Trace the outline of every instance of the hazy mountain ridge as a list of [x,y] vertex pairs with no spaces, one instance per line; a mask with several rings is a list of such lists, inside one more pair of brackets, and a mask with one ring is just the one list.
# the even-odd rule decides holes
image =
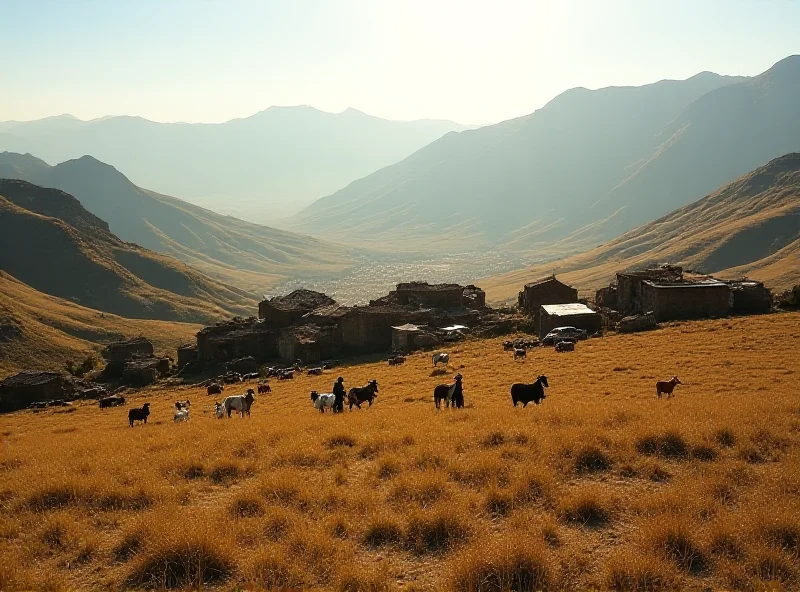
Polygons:
[[[571,89],[531,115],[493,126],[446,136],[397,164],[386,168],[312,204],[292,219],[293,228],[311,232],[334,230],[377,241],[394,241],[398,236],[420,245],[443,236],[476,244],[495,243],[506,249],[523,251],[540,250],[557,255],[589,248],[696,199],[774,157],[800,148],[796,106],[800,101],[800,56],[791,56],[753,80],[703,73],[684,81],[663,81],[642,87],[613,87],[599,90]],[[461,223],[458,234],[447,230]]]
[[249,314],[256,301],[255,296],[215,281],[174,259],[122,241],[109,231],[105,223],[85,210],[75,198],[59,190],[44,188],[20,180],[0,179],[0,268],[39,291],[77,302],[85,306],[134,318],[211,322],[236,314]]
[[437,120],[402,122],[385,120],[351,109],[338,114],[327,113],[307,106],[294,107],[272,107],[249,117],[216,124],[158,123],[139,117],[123,116],[81,121],[66,115],[30,122],[0,122],[0,150],[34,154],[50,163],[62,162],[89,154],[126,172],[135,183],[161,193],[180,196],[220,211],[230,211],[267,224],[276,218],[273,209],[280,203],[309,202],[405,157],[450,131],[467,129],[460,124]]
[[748,275],[778,289],[788,288],[800,281],[800,153],[791,153],[775,159],[698,201],[633,230],[610,242],[588,252],[561,260],[491,278],[482,283],[490,297],[496,300],[513,298],[520,286],[532,278],[554,272],[583,291],[591,291],[610,282],[617,271],[666,263],[681,264],[692,270],[728,277]]
[[121,238],[157,252],[171,255],[207,274],[224,282],[260,292],[287,276],[340,271],[349,264],[348,250],[312,238],[254,224],[210,211],[175,198],[137,187],[116,169],[89,156],[52,166],[28,154],[0,153],[0,177],[23,179],[38,185],[60,189],[76,197],[86,209],[108,222],[111,231]]

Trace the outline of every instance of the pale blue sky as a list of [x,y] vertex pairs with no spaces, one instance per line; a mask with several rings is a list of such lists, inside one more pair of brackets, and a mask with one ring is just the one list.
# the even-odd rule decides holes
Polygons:
[[705,69],[724,74],[755,75],[788,55],[800,53],[800,0],[588,0],[582,1],[352,0],[224,0],[0,0],[0,49],[4,58],[0,86],[0,120],[27,120],[66,112],[87,119],[112,114],[138,115],[159,121],[221,121],[249,115],[273,105],[308,104],[333,113],[352,107],[389,119],[443,118],[466,123],[491,123],[531,112],[565,89],[577,86],[639,85],[665,78],[685,78]]

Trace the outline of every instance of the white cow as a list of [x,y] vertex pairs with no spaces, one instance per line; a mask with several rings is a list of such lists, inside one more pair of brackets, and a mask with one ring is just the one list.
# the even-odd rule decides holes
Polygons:
[[224,418],[225,410],[221,402],[215,402],[215,416],[218,419]]
[[242,419],[246,413],[250,417],[250,410],[255,398],[255,392],[251,387],[245,395],[232,395],[225,398],[222,403],[222,408],[229,418],[234,410],[239,414]]
[[189,408],[182,408],[184,409],[176,410],[174,417],[174,422],[184,422],[184,421],[188,422],[189,418]]
[[324,393],[318,394],[317,391],[311,391],[311,400],[315,408],[324,413],[326,407],[333,409],[334,404],[335,400],[335,395],[332,393]]
[[449,353],[444,353],[440,352],[433,355],[432,358],[433,366],[436,367],[441,361],[446,367],[449,363],[450,357]]

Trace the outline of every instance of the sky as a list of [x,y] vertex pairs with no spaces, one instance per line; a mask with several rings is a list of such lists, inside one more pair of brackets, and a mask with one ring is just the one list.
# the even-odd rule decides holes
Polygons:
[[530,113],[568,88],[644,84],[666,78],[683,79],[705,70],[734,75],[756,75],[786,56],[800,53],[800,0],[491,0],[143,0],[0,0],[0,49],[4,58],[0,87],[0,120],[28,120],[66,113],[85,119],[111,115],[137,115],[156,121],[218,122],[251,115],[272,105],[309,105],[333,113],[351,107],[390,120],[447,119],[466,124],[492,123]]

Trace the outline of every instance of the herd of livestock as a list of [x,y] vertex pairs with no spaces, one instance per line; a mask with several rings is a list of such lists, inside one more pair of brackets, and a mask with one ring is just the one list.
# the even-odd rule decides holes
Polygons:
[[[545,389],[549,387],[547,376],[539,375],[533,383],[515,383],[511,385],[510,394],[514,408],[520,404],[525,407],[532,402],[538,406],[546,397]],[[214,416],[219,419],[237,414],[242,418],[249,415],[256,396],[256,389],[248,388],[245,394],[231,395],[214,403]],[[463,375],[457,372],[452,383],[438,384],[433,391],[434,408],[448,407],[464,408]],[[334,385],[333,392],[321,393],[315,390],[311,391],[310,397],[313,407],[322,413],[328,410],[342,413],[345,402],[344,378],[339,377]],[[208,395],[221,394],[224,389],[223,384],[257,379],[258,394],[272,393],[271,385],[261,380],[258,373],[241,375],[227,374],[206,383]],[[352,388],[346,393],[346,402],[351,412],[356,406],[359,410],[364,402],[371,406],[378,395],[378,380],[371,380],[366,385]],[[664,395],[671,397],[676,385],[683,383],[675,376],[670,379],[656,382],[656,393],[659,400]],[[146,425],[150,410],[150,403],[145,403],[142,408],[130,409],[128,417],[131,428],[138,420]],[[189,419],[190,400],[175,402],[174,422],[183,422]],[[302,370],[297,366],[289,370],[270,368],[267,372],[268,376],[276,376],[282,380],[292,379],[295,373]],[[513,351],[515,359],[522,356],[518,353],[539,344],[514,342],[505,342],[504,349]],[[439,364],[449,365],[451,354],[440,352],[432,355],[432,363],[435,369]],[[100,400],[100,408],[124,403],[124,397],[108,397]],[[389,365],[397,365],[406,362],[403,356],[392,356],[388,361]],[[307,374],[322,374],[313,368]]]

